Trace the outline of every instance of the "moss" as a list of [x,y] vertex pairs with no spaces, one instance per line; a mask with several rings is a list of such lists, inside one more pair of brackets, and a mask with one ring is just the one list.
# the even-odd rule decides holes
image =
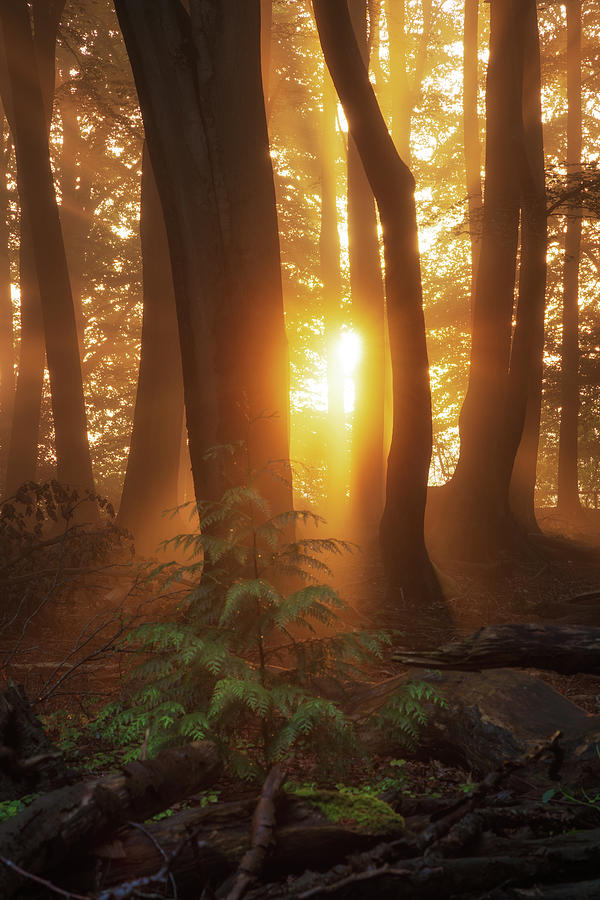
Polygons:
[[328,818],[330,822],[343,825],[361,831],[379,833],[387,833],[404,830],[405,825],[403,817],[397,813],[385,802],[367,793],[345,789],[338,791],[317,790],[311,787],[299,787],[292,790],[295,795],[309,802]]

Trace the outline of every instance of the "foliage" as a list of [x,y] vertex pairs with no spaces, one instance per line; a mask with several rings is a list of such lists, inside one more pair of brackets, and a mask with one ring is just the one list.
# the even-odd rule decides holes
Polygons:
[[393,740],[408,749],[413,750],[418,742],[419,732],[427,723],[428,719],[427,704],[445,708],[447,704],[442,694],[430,683],[424,680],[411,680],[401,686],[394,692],[386,703],[379,709],[375,718],[375,724],[386,733],[393,736]]
[[0,823],[11,818],[21,812],[35,800],[40,795],[36,794],[27,794],[17,799],[0,801]]
[[238,472],[244,466],[246,483],[228,488],[219,501],[199,504],[199,530],[176,538],[168,544],[189,554],[187,564],[176,567],[158,566],[150,575],[168,571],[168,583],[183,579],[196,583],[182,603],[178,621],[148,623],[135,630],[128,639],[144,657],[134,673],[136,687],[129,707],[107,708],[101,721],[130,740],[149,729],[152,752],[169,743],[210,738],[217,741],[237,773],[248,778],[308,744],[339,759],[355,740],[350,722],[334,702],[323,695],[322,684],[341,686],[360,672],[360,667],[379,654],[387,635],[342,629],[345,604],[331,587],[318,579],[331,573],[321,554],[339,554],[351,548],[342,541],[296,536],[293,530],[307,524],[318,526],[322,521],[309,511],[291,511],[272,515],[256,484],[274,471],[273,465],[258,473],[251,469],[246,444],[218,449],[233,459]]

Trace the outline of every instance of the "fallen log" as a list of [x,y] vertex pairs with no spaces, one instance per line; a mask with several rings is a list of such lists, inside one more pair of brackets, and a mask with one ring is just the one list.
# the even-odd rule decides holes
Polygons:
[[435,651],[421,652],[399,651],[392,656],[393,660],[409,666],[470,671],[498,668],[530,668],[548,670],[564,674],[600,674],[600,628],[570,625],[508,624],[483,627],[465,639],[452,642]]
[[390,727],[383,733],[374,726],[376,715],[402,686],[412,679],[430,681],[445,699],[446,707],[429,706],[429,722],[420,734],[416,755],[420,758],[434,758],[472,772],[478,777],[482,777],[499,766],[504,760],[519,758],[531,748],[548,739],[557,729],[563,733],[565,755],[582,763],[587,760],[599,763],[594,744],[599,740],[600,717],[590,717],[580,708],[533,674],[503,669],[494,669],[484,672],[453,671],[422,673],[408,672],[357,692],[346,711],[355,720],[362,739],[376,752],[391,752],[396,736]]
[[[125,881],[157,872],[163,863],[163,853],[169,857],[184,842],[171,868],[179,896],[198,895],[207,884],[213,887],[226,881],[237,870],[239,861],[251,847],[251,824],[258,797],[243,801],[217,804],[213,807],[188,809],[155,823],[148,823],[143,831],[125,826],[110,842],[97,846],[80,862],[81,868],[72,881],[75,890],[91,890],[92,883],[85,880],[85,872],[95,872],[95,887],[105,889]],[[276,841],[264,864],[267,877],[273,878],[303,871],[306,867],[324,871],[350,854],[367,851],[383,841],[403,834],[403,820],[387,807],[389,822],[366,825],[353,824],[350,804],[343,822],[334,822],[323,810],[308,799],[282,794],[275,802],[275,815],[277,822]],[[419,849],[416,838],[407,835],[401,838],[414,853]]]
[[[21,813],[0,825],[0,855],[33,874],[50,873],[64,861],[83,852],[92,840],[98,841],[114,832],[122,824],[130,820],[143,820],[215,782],[221,770],[217,747],[208,741],[164,751],[150,761],[129,763],[120,773],[66,787],[42,796]],[[22,882],[22,877],[4,865],[0,865],[0,897],[10,897]]]

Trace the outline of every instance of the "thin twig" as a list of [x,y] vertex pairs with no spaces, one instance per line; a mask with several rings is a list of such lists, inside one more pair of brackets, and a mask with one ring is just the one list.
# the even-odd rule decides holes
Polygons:
[[83,895],[64,890],[56,885],[47,880],[33,874],[23,869],[15,863],[0,854],[0,861],[9,868],[25,878],[38,884],[48,889],[54,893],[69,900],[90,900],[89,895]]

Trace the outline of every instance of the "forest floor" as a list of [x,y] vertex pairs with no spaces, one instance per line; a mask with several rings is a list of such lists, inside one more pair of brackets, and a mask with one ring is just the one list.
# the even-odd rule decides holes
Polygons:
[[[122,686],[127,657],[113,651],[114,642],[124,633],[132,616],[142,620],[168,616],[176,607],[184,584],[171,588],[168,597],[119,565],[101,568],[85,576],[84,585],[72,585],[40,608],[34,606],[31,621],[0,636],[0,654],[6,663],[2,675],[23,684],[30,699],[45,698],[36,705],[50,737],[66,750],[68,761],[84,774],[100,775],[127,759],[132,748],[117,748],[107,754],[105,741],[91,737],[88,723],[98,705],[115,696]],[[547,623],[578,624],[600,627],[600,519],[590,515],[587,527],[569,530],[549,512],[543,516],[548,535],[560,535],[535,553],[500,558],[492,564],[444,563],[440,572],[460,637],[486,625],[508,623]],[[413,825],[426,816],[470,794],[479,778],[471,770],[414,753],[388,753],[374,750],[367,767],[361,758],[341,776],[324,776],[318,759],[299,755],[287,776],[294,782],[333,787],[342,781],[346,788],[385,798]],[[362,612],[384,595],[380,567],[369,554],[357,554],[336,570],[336,588],[351,607],[353,622],[369,628],[369,616]],[[600,714],[600,677],[581,674],[568,676],[536,671],[536,675],[591,716]],[[191,806],[256,797],[256,787],[226,774],[205,793],[172,806],[170,814]],[[392,659],[396,643],[364,677],[374,685],[402,675],[407,669]],[[533,784],[520,793],[532,802],[540,802],[539,785]],[[593,798],[592,811],[600,823],[600,795]]]

